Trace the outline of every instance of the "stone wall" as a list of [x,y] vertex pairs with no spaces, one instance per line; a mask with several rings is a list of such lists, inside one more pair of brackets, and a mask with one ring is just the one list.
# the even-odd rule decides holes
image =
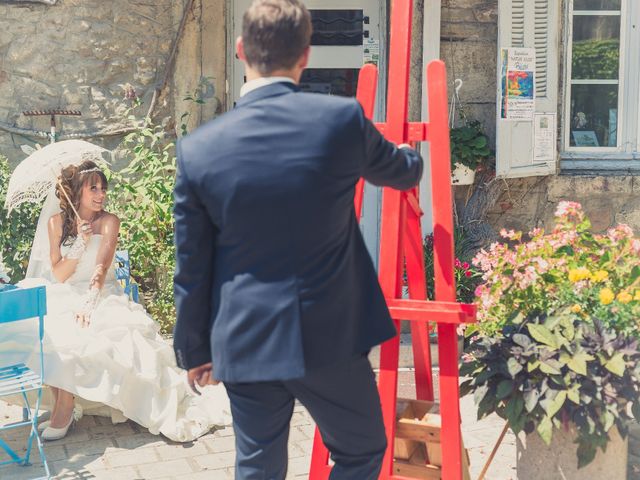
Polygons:
[[[88,140],[113,149],[123,137],[111,133],[127,126],[124,115],[132,102],[124,97],[127,84],[143,102],[136,112],[142,116],[148,111],[156,89],[164,83],[169,59],[187,0],[59,0],[56,5],[32,4],[0,4],[0,153],[7,156],[13,164],[24,156],[19,147],[24,144],[47,143],[47,139],[32,136],[29,131],[49,131],[49,117],[25,117],[21,111],[57,108],[81,110],[82,117],[61,117],[56,121],[63,138],[71,134],[80,134]],[[176,59],[177,76],[170,75],[154,110],[159,120],[167,116],[179,117],[184,110],[191,109],[193,118],[200,122],[204,116],[211,117],[221,108],[223,102],[214,97],[224,91],[225,61],[224,0],[196,0],[186,17],[185,30]],[[183,97],[194,90],[204,75],[210,78],[209,86],[202,92],[211,99],[206,108],[183,104]],[[215,59],[208,49],[201,47],[206,43],[222,49]],[[205,14],[210,21],[206,28],[201,25]],[[212,63],[202,57],[206,52]]]
[[483,125],[491,141],[495,140],[497,29],[498,0],[442,0],[441,23],[441,57],[447,65],[447,74],[450,87],[449,91],[453,93],[453,83],[456,78],[463,79],[463,85],[460,91],[460,99],[469,118],[479,120]]
[[[553,176],[500,180],[500,197],[489,215],[489,223],[497,230],[503,227],[527,231],[536,226],[550,226],[557,203],[562,200],[580,201],[590,217],[595,230],[602,231],[618,223],[627,223],[640,235],[640,176],[551,175]],[[495,142],[495,114],[498,0],[443,0],[442,17],[441,54],[447,65],[449,82],[452,90],[454,78],[461,78],[464,83],[459,96],[470,118],[480,120],[492,142]],[[467,187],[456,187],[456,199],[459,206],[465,203],[469,193]]]

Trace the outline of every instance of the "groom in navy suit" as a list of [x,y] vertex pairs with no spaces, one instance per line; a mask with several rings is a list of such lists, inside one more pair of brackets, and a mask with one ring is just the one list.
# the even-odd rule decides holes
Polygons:
[[397,334],[354,214],[354,189],[360,176],[375,184],[404,190],[417,185],[422,173],[422,158],[408,146],[397,147],[383,138],[355,100],[300,92],[297,85],[308,62],[312,27],[309,12],[299,0],[255,0],[243,18],[243,36],[237,40],[237,53],[246,66],[247,80],[235,109],[202,126],[179,143],[175,207],[177,260],[175,291],[177,310],[174,344],[178,366],[188,370],[190,384],[223,381],[230,398],[236,439],[236,479],[285,479],[287,468],[287,442],[295,398],[299,400],[314,418],[335,463],[331,479],[376,480],[387,444],[374,374],[366,356],[371,348]]

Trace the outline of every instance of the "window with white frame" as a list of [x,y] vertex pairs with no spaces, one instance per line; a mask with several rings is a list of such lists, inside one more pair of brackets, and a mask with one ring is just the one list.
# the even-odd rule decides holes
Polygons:
[[567,45],[565,112],[564,119],[564,151],[579,154],[628,154],[637,152],[638,124],[638,92],[640,85],[637,76],[640,60],[635,36],[640,15],[640,9],[637,0],[571,0],[569,7]]

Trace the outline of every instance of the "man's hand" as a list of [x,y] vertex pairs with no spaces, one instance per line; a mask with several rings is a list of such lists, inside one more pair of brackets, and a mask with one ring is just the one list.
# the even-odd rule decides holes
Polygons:
[[196,381],[201,388],[207,385],[216,385],[221,383],[213,378],[213,366],[211,362],[204,364],[199,366],[188,370],[188,382],[193,392],[200,395],[200,393],[197,389],[195,385]]

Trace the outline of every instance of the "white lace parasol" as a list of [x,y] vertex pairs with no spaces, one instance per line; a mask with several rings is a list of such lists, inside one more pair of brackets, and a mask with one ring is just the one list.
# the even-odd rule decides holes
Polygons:
[[108,163],[102,156],[109,151],[101,147],[82,140],[67,140],[48,145],[30,155],[17,166],[10,179],[4,206],[9,213],[20,204],[27,202],[40,202],[50,191],[62,169],[71,165],[77,165],[86,160],[91,160],[97,163]]

